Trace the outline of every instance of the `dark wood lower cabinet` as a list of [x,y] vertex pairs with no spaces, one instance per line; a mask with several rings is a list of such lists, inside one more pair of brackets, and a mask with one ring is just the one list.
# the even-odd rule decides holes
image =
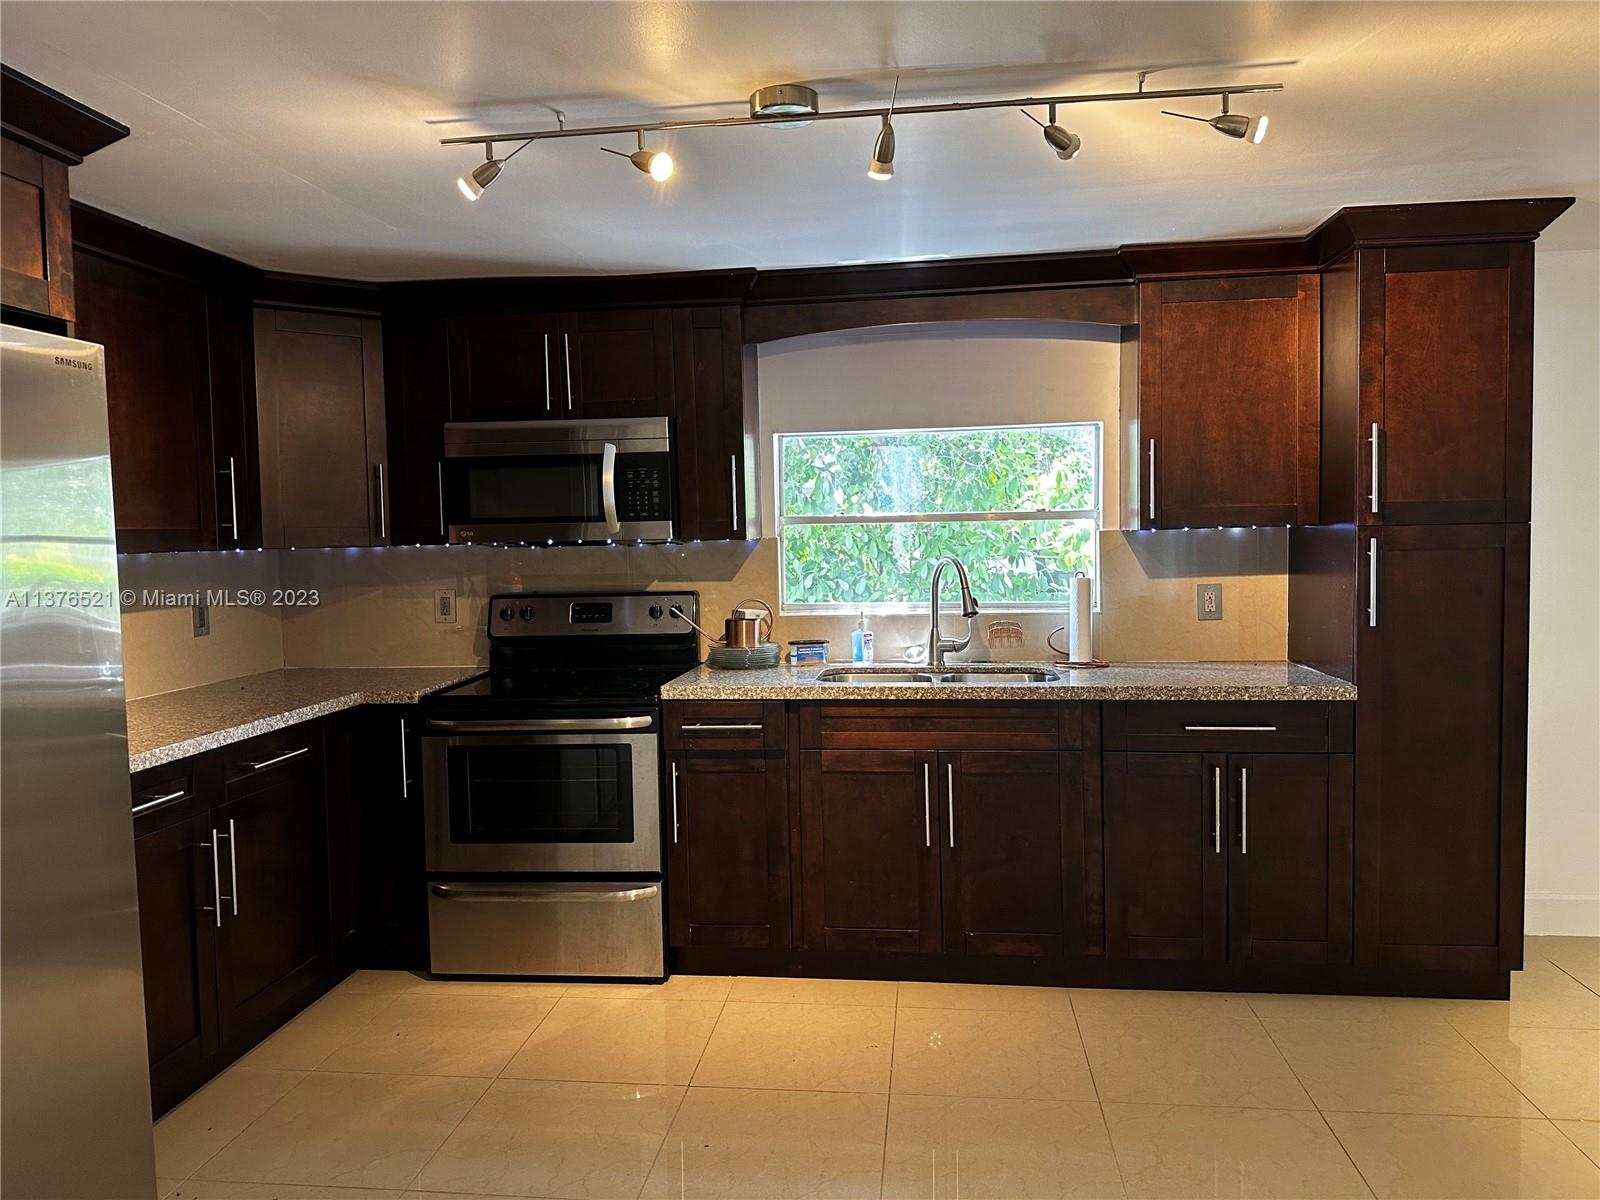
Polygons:
[[935,754],[927,751],[801,751],[801,801],[804,943],[814,949],[912,952],[941,950],[939,843],[935,839]]
[[944,817],[940,840],[942,844],[943,949],[948,953],[1060,956],[1065,951],[1067,913],[1074,910],[1073,891],[1081,891],[1081,880],[1067,870],[1072,858],[1063,842],[1068,804],[1082,783],[1080,752],[963,751],[939,754],[938,769]]
[[1361,596],[1364,602],[1357,634],[1356,773],[1356,960],[1365,966],[1426,969],[1513,969],[1521,965],[1527,702],[1529,533],[1526,525],[1389,526],[1361,533]]
[[1112,753],[1103,757],[1106,942],[1109,957],[1221,961],[1226,955],[1227,862],[1226,755],[1191,753]]
[[668,763],[668,938],[673,945],[778,949],[790,945],[790,888],[786,761],[780,753],[675,753]]
[[137,837],[134,842],[138,889],[144,991],[152,1091],[158,1111],[170,1106],[203,1072],[206,1061],[216,1053],[218,1040],[215,998],[215,914],[210,850],[211,824],[204,812]]

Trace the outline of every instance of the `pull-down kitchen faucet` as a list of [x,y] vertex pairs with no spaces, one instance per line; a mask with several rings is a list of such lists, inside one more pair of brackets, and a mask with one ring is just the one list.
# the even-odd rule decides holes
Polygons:
[[[978,607],[972,595],[968,573],[962,561],[954,556],[944,556],[936,564],[932,576],[930,606],[930,628],[928,648],[928,666],[935,668],[944,666],[944,654],[948,651],[963,652],[970,644],[972,633],[972,619],[978,614]],[[942,636],[940,628],[940,588],[943,569],[947,565],[954,566],[958,577],[962,602],[962,614],[967,623],[965,636],[955,639]]]

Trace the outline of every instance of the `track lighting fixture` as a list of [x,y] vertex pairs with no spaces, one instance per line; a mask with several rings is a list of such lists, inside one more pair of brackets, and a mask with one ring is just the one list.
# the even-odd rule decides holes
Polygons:
[[1076,157],[1081,149],[1081,138],[1056,123],[1056,105],[1051,103],[1048,110],[1049,124],[1042,122],[1026,109],[1022,109],[1022,113],[1041,127],[1045,141],[1062,161],[1069,161]]
[[[898,75],[887,106],[824,112],[814,90],[802,84],[781,84],[759,89],[750,96],[750,116],[707,117],[634,124],[566,128],[564,112],[556,111],[557,127],[519,132],[468,135],[442,139],[444,145],[482,145],[487,160],[459,179],[458,187],[469,200],[477,200],[512,157],[533,142],[553,139],[607,137],[634,133],[638,149],[631,154],[603,147],[607,152],[625,158],[658,183],[671,178],[675,166],[669,152],[645,150],[644,134],[654,132],[763,125],[776,129],[794,129],[819,122],[875,118],[880,121],[868,170],[868,178],[881,181],[893,178],[895,146],[894,116],[908,114],[965,113],[1011,108],[1020,109],[1041,128],[1046,144],[1063,162],[1075,158],[1081,150],[1081,137],[1056,122],[1057,105],[1187,100],[1210,97],[1221,99],[1221,114],[1208,118],[1164,110],[1165,115],[1207,123],[1219,133],[1234,139],[1260,144],[1267,132],[1268,118],[1230,112],[1231,96],[1283,91],[1279,83],[1247,83],[1175,89],[1145,89],[1148,71],[1140,71],[1137,89],[1132,91],[969,100],[949,100],[898,107]],[[521,143],[509,154],[495,158],[495,143]],[[1046,124],[1027,109],[1047,106],[1050,114]]]
[[892,123],[892,117],[898,89],[898,74],[894,80],[888,112],[883,114],[881,126],[874,143],[872,158],[867,173],[870,180],[884,181],[891,179],[894,171],[893,161],[895,152],[895,135]]
[[606,152],[626,158],[639,170],[647,174],[656,182],[665,182],[673,175],[675,167],[671,154],[665,151],[649,151],[644,147],[643,130],[636,131],[638,140],[636,151],[630,154],[604,147],[600,148]]
[[1229,94],[1225,92],[1221,96],[1222,113],[1209,119],[1163,110],[1162,114],[1206,123],[1222,134],[1231,138],[1247,140],[1252,144],[1260,144],[1266,136],[1269,118],[1265,115],[1251,116],[1229,113]]
[[486,160],[469,173],[458,178],[457,183],[458,188],[466,199],[474,201],[480,198],[484,191],[499,176],[504,164],[503,160],[493,157],[493,143],[485,144]]

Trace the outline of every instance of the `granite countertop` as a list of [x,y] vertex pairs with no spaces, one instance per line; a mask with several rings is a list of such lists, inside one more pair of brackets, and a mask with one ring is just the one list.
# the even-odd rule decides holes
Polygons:
[[126,704],[130,771],[136,772],[356,706],[381,703],[412,703],[427,693],[482,673],[482,667],[423,668],[306,668],[272,671],[130,701]]
[[[978,700],[990,699],[1161,700],[1262,700],[1351,701],[1357,697],[1355,685],[1302,665],[1281,661],[1254,662],[1159,662],[1116,664],[1105,668],[1069,670],[1042,661],[982,665],[991,667],[1052,670],[1062,676],[1057,682],[1021,684],[913,683],[870,685],[816,682],[823,669],[851,669],[852,663],[809,664],[752,670],[718,670],[702,665],[672,680],[660,691],[664,700]],[[927,668],[906,664],[876,663],[864,669],[923,671]],[[950,661],[944,670],[973,670],[976,664]]]

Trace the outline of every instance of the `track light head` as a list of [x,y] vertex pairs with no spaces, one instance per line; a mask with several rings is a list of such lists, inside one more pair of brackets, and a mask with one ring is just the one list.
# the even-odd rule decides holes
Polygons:
[[476,167],[469,173],[458,178],[457,183],[458,188],[465,198],[471,201],[476,201],[501,172],[505,160],[491,157]]
[[671,155],[665,151],[652,151],[641,149],[628,156],[634,167],[649,175],[655,182],[664,182],[672,176],[675,164]]
[[1056,124],[1051,124],[1044,127],[1043,134],[1045,141],[1055,152],[1058,158],[1064,161],[1069,161],[1077,156],[1081,149],[1081,137]]
[[1269,119],[1266,115],[1251,116],[1231,113],[1229,105],[1230,98],[1227,93],[1222,93],[1222,113],[1209,119],[1163,110],[1163,114],[1206,123],[1218,132],[1233,139],[1246,140],[1252,144],[1260,144],[1266,136]]
[[883,181],[891,179],[894,173],[895,135],[890,117],[884,116],[873,147],[872,157],[867,174],[869,179]]

